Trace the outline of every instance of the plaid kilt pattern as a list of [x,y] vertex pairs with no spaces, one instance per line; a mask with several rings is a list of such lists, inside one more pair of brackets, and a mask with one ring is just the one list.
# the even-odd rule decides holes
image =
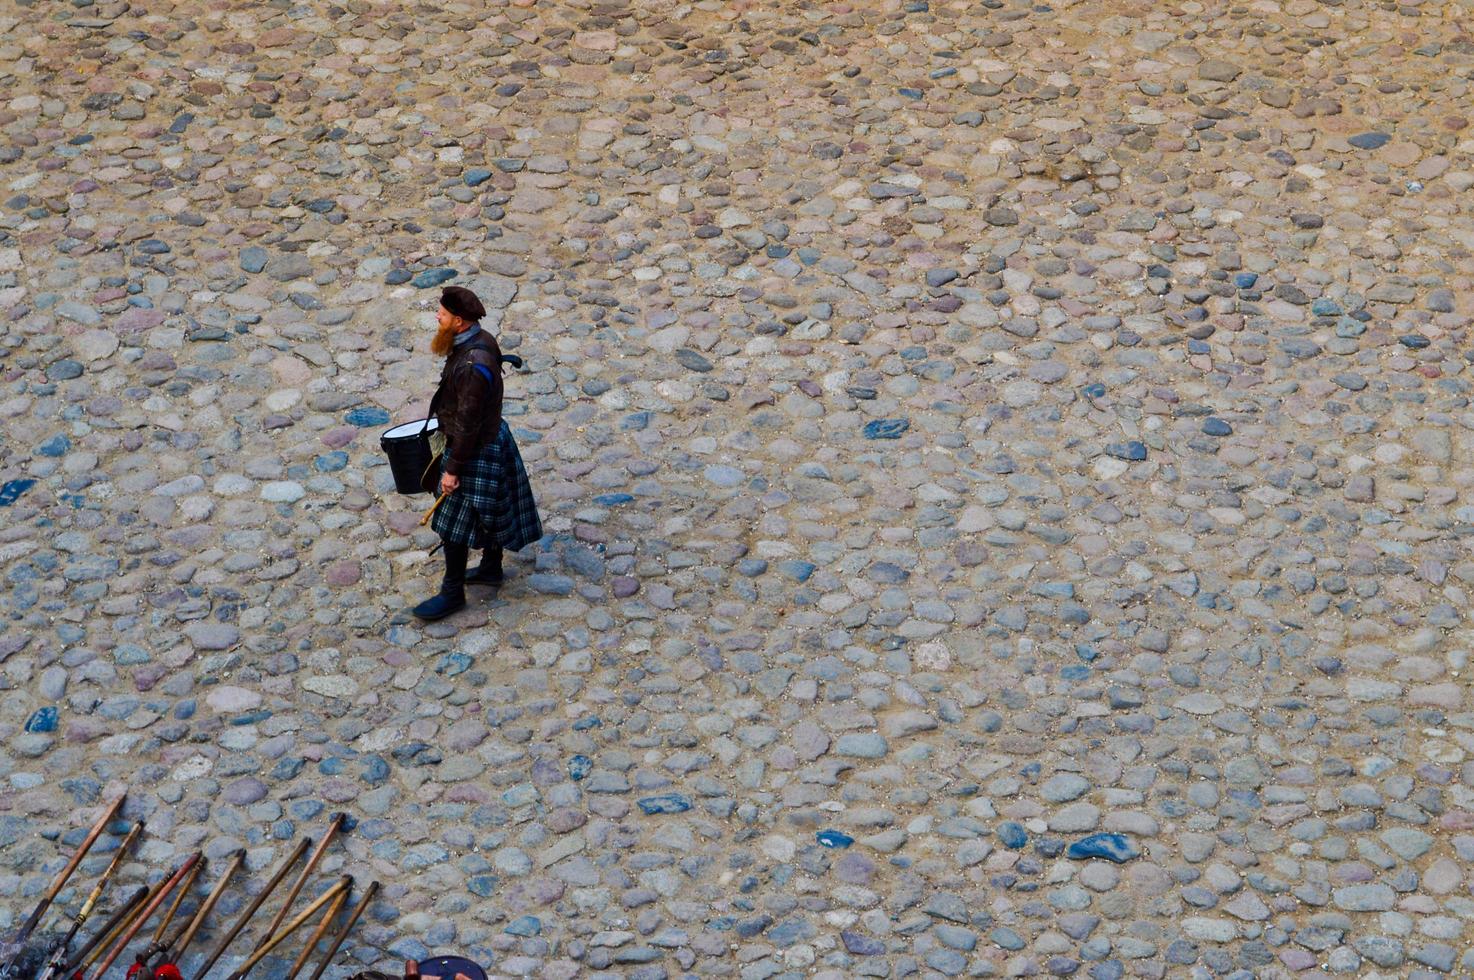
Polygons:
[[432,519],[431,527],[443,540],[479,549],[498,543],[507,551],[518,551],[542,537],[543,529],[528,477],[516,443],[507,422],[503,419],[497,436],[461,474],[459,487],[447,497]]

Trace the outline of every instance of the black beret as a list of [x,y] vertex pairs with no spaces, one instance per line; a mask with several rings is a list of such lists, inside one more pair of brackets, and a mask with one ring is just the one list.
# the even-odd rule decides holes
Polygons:
[[447,311],[468,321],[478,321],[485,317],[486,311],[481,301],[471,290],[460,286],[450,286],[443,290],[440,302]]

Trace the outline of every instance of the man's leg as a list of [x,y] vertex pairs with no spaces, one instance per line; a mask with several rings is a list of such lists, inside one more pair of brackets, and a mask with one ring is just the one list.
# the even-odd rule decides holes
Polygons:
[[445,576],[438,594],[413,608],[413,615],[425,620],[439,620],[457,611],[466,605],[464,590],[469,549],[468,545],[446,542],[443,547],[446,567]]
[[502,547],[498,544],[493,544],[486,547],[483,551],[483,556],[481,564],[471,572],[466,580],[471,584],[499,586],[505,581],[502,566]]

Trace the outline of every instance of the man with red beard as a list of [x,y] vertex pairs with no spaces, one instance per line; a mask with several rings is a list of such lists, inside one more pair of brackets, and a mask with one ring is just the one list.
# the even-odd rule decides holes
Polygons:
[[[430,525],[443,538],[446,573],[439,593],[412,609],[423,620],[439,620],[466,606],[464,586],[469,584],[502,585],[502,549],[520,550],[543,536],[541,522],[519,450],[502,415],[501,353],[495,340],[479,325],[486,311],[474,292],[454,285],[443,290],[431,351],[446,358],[439,387],[431,401],[429,414],[437,418],[445,441],[438,490],[444,497]],[[467,577],[468,554],[473,547],[483,549],[482,563]]]

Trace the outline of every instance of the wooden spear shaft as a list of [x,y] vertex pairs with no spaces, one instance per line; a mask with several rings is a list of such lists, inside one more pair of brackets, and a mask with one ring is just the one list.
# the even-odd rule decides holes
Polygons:
[[72,923],[64,937],[54,950],[42,975],[49,980],[65,963],[69,946],[80,929],[90,917],[108,883],[121,865],[132,845],[144,828],[144,823],[138,820],[123,841],[114,856],[74,917]]
[[285,901],[273,919],[263,935],[269,937],[274,935],[278,927],[289,912],[292,905],[309,879],[345,820],[347,814],[341,812],[334,814],[322,839],[308,860],[301,873],[288,894]]
[[107,936],[105,941],[90,952],[68,967],[67,974],[77,980],[81,980],[83,971],[110,949],[114,943],[143,913],[163,891],[169,880],[165,878],[147,890],[146,897],[120,923],[112,935]]
[[352,879],[350,875],[344,875],[333,885],[307,907],[278,933],[270,937],[245,963],[229,976],[226,980],[242,980],[258,962],[271,952],[275,947],[288,938],[322,906],[335,899],[339,892],[351,887]]
[[338,896],[320,921],[304,948],[283,980],[294,980],[308,960],[347,901],[350,894],[348,887],[339,892]]
[[115,935],[146,898],[151,890],[145,885],[141,885],[135,891],[87,942],[80,949],[71,963],[58,969],[57,974],[64,977],[74,969],[73,964],[80,964],[99,943]]
[[194,936],[223,894],[231,878],[243,863],[247,851],[243,848],[235,852],[221,877],[210,894],[202,904],[190,922],[174,938],[165,949],[165,960],[176,961],[183,955]]
[[125,796],[120,796],[110,804],[93,826],[70,860],[40,900],[33,911],[12,940],[13,950],[11,956],[0,971],[0,978],[10,978],[21,953],[23,945],[37,926],[55,899],[92,847],[107,825],[114,817],[123,804]]
[[163,888],[144,909],[142,913],[124,933],[120,941],[115,944],[92,975],[91,980],[101,980],[112,964],[142,928],[152,914],[168,895],[198,863],[203,855],[198,851],[189,857],[171,877]]
[[322,960],[309,980],[321,980],[322,975],[354,926],[373,900],[380,888],[380,882],[374,881],[370,885],[356,907],[334,938]]
[[310,838],[303,837],[273,875],[264,888],[251,903],[234,926],[220,941],[196,976],[196,980],[202,980],[258,909],[286,876],[311,843]]

